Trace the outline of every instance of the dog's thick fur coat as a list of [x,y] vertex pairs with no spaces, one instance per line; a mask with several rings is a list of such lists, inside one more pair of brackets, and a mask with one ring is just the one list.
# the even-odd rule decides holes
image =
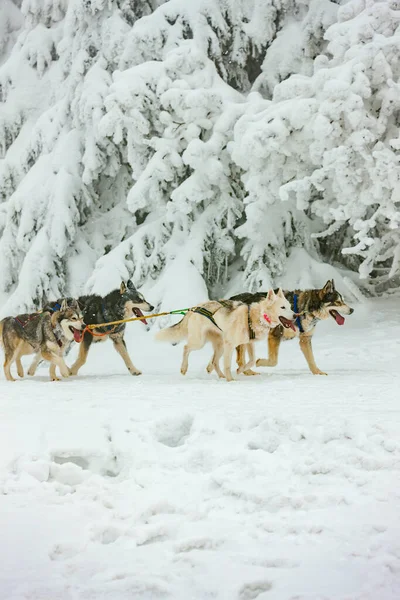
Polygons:
[[[319,321],[333,318],[337,324],[343,325],[344,321],[342,314],[349,315],[353,313],[354,309],[347,305],[341,295],[336,289],[333,280],[329,280],[322,289],[284,291],[285,296],[289,301],[293,310],[295,310],[294,301],[294,296],[297,296],[296,309],[300,314],[301,332],[297,324],[295,330],[284,328],[280,325],[270,330],[268,337],[268,346],[269,352],[268,359],[257,359],[256,366],[273,367],[277,365],[280,344],[282,340],[289,340],[299,336],[300,348],[312,373],[318,375],[327,375],[317,367],[313,353],[311,341],[316,327]],[[233,296],[232,300],[244,302],[249,304],[266,297],[267,291],[254,294],[246,293]],[[245,361],[245,347],[241,345],[237,347],[237,355],[238,371],[242,369]],[[253,375],[253,371],[245,370],[247,375]]]
[[[251,367],[255,362],[253,341],[265,338],[270,328],[276,326],[283,320],[287,324],[293,320],[294,316],[289,304],[280,289],[276,295],[272,290],[265,297],[248,305],[238,301],[212,301],[204,303],[198,306],[206,309],[212,314],[215,324],[203,315],[190,310],[178,324],[160,331],[156,337],[159,341],[168,341],[172,343],[187,339],[184,349],[181,370],[182,375],[187,372],[189,354],[194,350],[201,349],[207,341],[213,343],[214,355],[207,368],[210,373],[214,368],[220,377],[225,377],[228,381],[232,381],[231,366],[232,353],[235,347],[241,344],[245,344],[249,347],[250,358],[249,362],[241,367],[240,372]],[[224,372],[219,368],[219,363],[222,353],[224,358]]]
[[[78,303],[82,310],[86,325],[93,325],[115,321],[136,316],[143,316],[142,311],[152,311],[154,307],[146,301],[141,293],[137,291],[131,280],[126,283],[122,282],[120,288],[113,291],[104,297],[92,294],[78,297]],[[80,347],[79,356],[70,369],[71,375],[76,375],[81,367],[85,364],[92,342],[96,343],[110,338],[113,342],[115,349],[122,358],[129,372],[133,375],[138,375],[142,374],[133,364],[129,356],[124,338],[125,328],[125,323],[115,326],[109,326],[95,329],[94,332],[104,334],[101,338],[86,331]],[[144,318],[142,323],[147,324]]]
[[7,317],[0,322],[1,339],[5,354],[4,369],[6,378],[10,381],[15,381],[11,373],[11,365],[16,362],[18,376],[23,377],[24,373],[21,361],[22,355],[37,354],[28,372],[29,375],[33,375],[37,365],[42,359],[50,361],[50,379],[57,380],[55,367],[58,366],[63,377],[68,377],[70,372],[63,358],[66,350],[74,340],[80,342],[82,336],[81,332],[85,325],[82,314],[77,304],[74,306],[68,305],[66,301],[60,301],[60,308],[51,314],[47,311],[38,313],[19,315],[15,317]]

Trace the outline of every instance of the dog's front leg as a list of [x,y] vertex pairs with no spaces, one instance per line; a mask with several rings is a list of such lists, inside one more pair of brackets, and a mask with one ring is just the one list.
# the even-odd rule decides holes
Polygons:
[[302,352],[306,359],[308,365],[312,373],[322,375],[327,375],[327,373],[321,371],[317,366],[314,359],[312,347],[311,342],[311,335],[304,335],[300,334],[300,348]]
[[49,372],[51,381],[60,381],[56,374],[56,365],[52,362],[51,361]]
[[118,352],[124,361],[125,364],[131,374],[136,376],[141,375],[141,371],[138,370],[133,364],[129,356],[124,339],[120,337],[116,337],[110,336],[113,341],[115,350]]
[[24,372],[20,356],[19,355],[16,359],[17,373],[20,378],[23,378],[24,376]]
[[[249,344],[241,345],[237,347],[237,360],[238,366],[237,373],[239,374],[243,373],[246,376],[254,376],[259,374],[251,369],[251,366],[254,366],[255,362],[255,358],[254,347],[250,342]],[[245,363],[245,353],[247,347],[250,360],[246,365]]]
[[79,370],[86,362],[89,350],[93,340],[93,336],[88,332],[84,334],[84,337],[80,344],[78,357],[74,364],[70,367],[70,375],[77,375]]
[[243,373],[246,375],[258,375],[260,374],[250,369],[255,365],[255,351],[254,344],[255,343],[251,342],[245,346],[247,346],[247,348],[249,356],[249,360],[246,364],[241,366],[238,370],[238,373]]
[[231,367],[232,357],[234,349],[234,346],[225,342],[224,345],[224,369],[225,377],[227,381],[233,381],[233,379],[231,371]]
[[280,344],[282,335],[277,334],[274,330],[269,332],[268,339],[268,359],[258,359],[256,362],[256,366],[275,367],[278,362],[278,357]]
[[59,348],[55,349],[53,344],[49,344],[46,350],[42,350],[42,357],[47,360],[51,363],[50,370],[50,374],[51,380],[57,380],[55,372],[55,366],[58,366],[62,376],[66,378],[70,376],[70,371],[64,360],[63,356],[59,352]]

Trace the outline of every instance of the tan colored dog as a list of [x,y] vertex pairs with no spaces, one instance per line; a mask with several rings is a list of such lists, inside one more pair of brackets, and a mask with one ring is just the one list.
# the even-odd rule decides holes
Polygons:
[[[188,366],[188,358],[191,351],[201,349],[208,341],[212,343],[214,350],[214,354],[207,368],[208,373],[215,369],[219,377],[225,377],[228,381],[232,381],[231,364],[233,351],[237,345],[247,344],[250,357],[249,362],[240,368],[238,372],[242,372],[255,364],[254,342],[266,337],[270,329],[280,324],[286,327],[294,327],[293,320],[295,316],[281,289],[276,295],[271,289],[267,296],[260,301],[249,305],[234,301],[211,301],[202,304],[198,307],[208,310],[213,320],[193,311],[189,311],[179,323],[169,328],[160,331],[155,338],[161,341],[167,341],[175,343],[187,338],[181,368],[181,373],[186,374]],[[224,356],[224,373],[220,370],[219,361],[222,355]]]

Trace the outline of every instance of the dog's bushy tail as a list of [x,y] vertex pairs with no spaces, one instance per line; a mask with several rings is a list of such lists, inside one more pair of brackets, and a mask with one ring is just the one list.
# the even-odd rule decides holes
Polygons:
[[176,344],[186,338],[188,334],[188,321],[190,315],[186,314],[181,321],[174,325],[170,327],[161,330],[157,333],[155,337],[157,341],[168,342],[174,344]]

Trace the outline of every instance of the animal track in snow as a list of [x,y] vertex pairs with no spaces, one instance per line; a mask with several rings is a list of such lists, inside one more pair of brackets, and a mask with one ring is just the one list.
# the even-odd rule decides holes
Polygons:
[[[53,455],[52,462],[62,467],[59,471],[66,471],[66,466],[71,466],[71,471],[77,472],[78,468],[83,471],[88,471],[100,475],[113,478],[118,476],[120,471],[117,465],[117,460],[115,456],[107,456],[103,455],[99,456],[82,456],[75,453],[68,454],[68,451]],[[53,471],[52,476],[58,480],[56,467]],[[63,481],[63,483],[68,483],[67,481]]]
[[175,551],[178,553],[182,553],[189,552],[195,550],[216,550],[224,543],[220,540],[215,540],[211,538],[203,537],[205,538],[200,538],[190,539],[185,541],[181,541],[175,545]]
[[258,581],[252,583],[246,584],[242,587],[239,593],[239,600],[253,600],[262,594],[271,590],[272,588],[272,583],[268,581]]
[[157,423],[155,435],[159,443],[171,448],[182,446],[190,435],[193,422],[193,418],[188,415],[179,419],[169,420],[165,420]]

